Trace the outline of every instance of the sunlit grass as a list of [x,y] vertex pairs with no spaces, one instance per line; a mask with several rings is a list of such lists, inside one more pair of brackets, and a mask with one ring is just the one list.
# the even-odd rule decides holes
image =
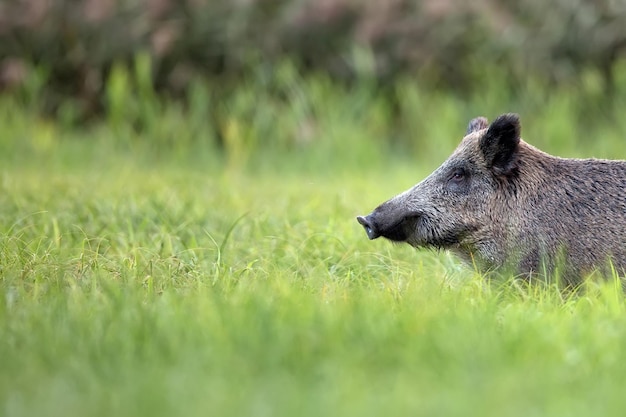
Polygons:
[[[410,84],[403,90],[401,128],[391,122],[399,117],[365,90],[354,97],[319,80],[299,85],[298,101],[275,102],[273,112],[253,112],[254,94],[245,91],[230,108],[230,143],[219,145],[199,116],[187,131],[183,110],[169,109],[145,131],[125,123],[122,99],[114,123],[97,124],[77,131],[0,101],[0,147],[0,391],[0,411],[7,416],[61,415],[372,416],[389,415],[434,416],[621,415],[626,403],[622,392],[625,380],[626,308],[621,287],[612,280],[587,283],[585,290],[568,294],[549,284],[529,284],[505,278],[487,280],[446,253],[420,251],[379,240],[370,242],[354,218],[424,177],[450,152],[462,135],[469,110],[495,117],[494,109],[513,110],[511,101],[497,102],[497,92],[487,91],[489,109],[476,110],[456,99],[428,95]],[[626,147],[618,145],[621,126],[598,125],[587,128],[598,141],[588,142],[566,123],[576,120],[571,104],[555,107],[548,117],[525,101],[529,140],[555,153],[589,156],[625,156]],[[305,115],[314,125],[310,143],[290,142]],[[277,137],[267,137],[276,118]],[[407,109],[416,109],[412,120]]]

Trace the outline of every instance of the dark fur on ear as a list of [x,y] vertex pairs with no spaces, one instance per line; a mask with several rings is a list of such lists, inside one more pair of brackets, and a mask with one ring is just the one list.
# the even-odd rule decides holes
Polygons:
[[512,176],[517,170],[517,152],[520,139],[521,129],[519,117],[517,114],[510,113],[499,116],[489,127],[487,131],[483,136],[480,141],[479,147],[484,156],[487,166],[497,175]]
[[484,129],[488,127],[488,122],[487,118],[480,116],[482,117],[477,117],[471,120],[468,125],[466,133],[466,135]]

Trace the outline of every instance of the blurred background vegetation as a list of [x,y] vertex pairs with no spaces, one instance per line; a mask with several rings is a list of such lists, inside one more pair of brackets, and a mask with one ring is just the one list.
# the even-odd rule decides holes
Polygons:
[[[192,144],[221,151],[233,165],[247,163],[252,156],[270,149],[303,149],[324,155],[339,154],[343,163],[366,161],[376,157],[382,148],[408,150],[443,158],[451,149],[446,145],[440,156],[438,149],[449,140],[451,147],[458,141],[469,118],[482,114],[492,118],[501,112],[516,111],[538,128],[531,141],[541,146],[545,137],[553,143],[584,143],[601,156],[609,156],[611,147],[589,140],[590,135],[606,134],[621,139],[626,135],[626,123],[621,121],[626,98],[626,0],[574,0],[546,2],[539,0],[373,0],[8,0],[0,3],[0,88],[3,93],[0,113],[5,124],[17,123],[13,108],[28,109],[38,122],[46,125],[48,139],[34,140],[40,144],[54,142],[58,129],[105,127],[108,132],[92,132],[94,137],[107,136],[122,143],[145,141],[167,151]],[[5,151],[20,145],[16,136],[2,140]],[[29,118],[22,122],[26,129],[34,122]]]

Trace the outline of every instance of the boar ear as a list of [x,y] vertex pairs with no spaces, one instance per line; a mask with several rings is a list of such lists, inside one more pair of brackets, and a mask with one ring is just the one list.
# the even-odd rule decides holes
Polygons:
[[484,117],[476,117],[470,121],[467,128],[466,135],[468,135],[474,132],[484,129],[488,127],[488,120]]
[[479,147],[485,159],[488,168],[492,170],[498,175],[509,175],[515,170],[517,161],[516,154],[519,145],[521,128],[518,114],[505,114],[498,117],[489,127],[487,131],[483,136],[480,141]]

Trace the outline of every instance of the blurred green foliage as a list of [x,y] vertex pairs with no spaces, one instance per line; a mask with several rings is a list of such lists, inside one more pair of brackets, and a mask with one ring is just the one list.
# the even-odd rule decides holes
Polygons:
[[[120,111],[138,112],[139,108],[125,108],[111,96],[117,88],[130,88],[153,106],[152,91],[185,98],[200,79],[210,85],[211,95],[220,98],[230,94],[251,76],[268,77],[290,61],[300,73],[324,73],[334,80],[348,84],[368,79],[379,87],[378,93],[392,95],[396,78],[409,76],[432,89],[443,89],[466,95],[481,94],[497,68],[505,82],[503,87],[519,91],[524,89],[530,77],[552,86],[566,84],[579,86],[588,72],[595,73],[604,94],[612,94],[626,46],[626,2],[611,0],[582,0],[547,2],[536,0],[485,0],[478,2],[455,0],[248,0],[244,1],[176,0],[31,0],[0,2],[0,89],[23,88],[30,91],[37,86],[37,100],[43,109],[67,120],[84,120],[108,110],[119,115]],[[137,83],[125,85],[122,67],[131,72]],[[265,88],[275,88],[270,79]],[[155,109],[141,109],[148,113]]]
[[369,169],[389,163],[389,158],[418,161],[431,168],[445,159],[459,142],[470,119],[482,114],[491,119],[502,113],[512,111],[522,114],[523,138],[550,153],[574,157],[626,158],[626,153],[620,153],[626,132],[623,110],[626,106],[626,71],[621,71],[615,79],[615,96],[607,101],[599,74],[590,69],[583,72],[578,89],[563,85],[550,86],[532,77],[517,91],[507,87],[506,76],[497,69],[491,69],[491,79],[480,93],[464,97],[441,90],[435,90],[414,78],[401,76],[385,85],[388,94],[381,94],[377,83],[365,77],[352,85],[341,84],[326,73],[303,74],[293,62],[283,61],[270,72],[260,69],[243,78],[229,94],[215,94],[213,81],[197,77],[186,90],[182,100],[173,100],[155,90],[149,81],[153,68],[148,54],[137,54],[129,64],[115,63],[105,84],[103,121],[83,124],[69,100],[54,117],[42,116],[39,98],[45,88],[42,83],[43,71],[35,71],[24,87],[15,93],[0,96],[0,142],[1,158],[14,158],[19,154],[31,158],[55,150],[61,141],[107,142],[110,146],[130,150],[130,155],[161,158],[189,158],[201,161],[205,158],[233,170],[290,167],[320,171],[328,168]]

